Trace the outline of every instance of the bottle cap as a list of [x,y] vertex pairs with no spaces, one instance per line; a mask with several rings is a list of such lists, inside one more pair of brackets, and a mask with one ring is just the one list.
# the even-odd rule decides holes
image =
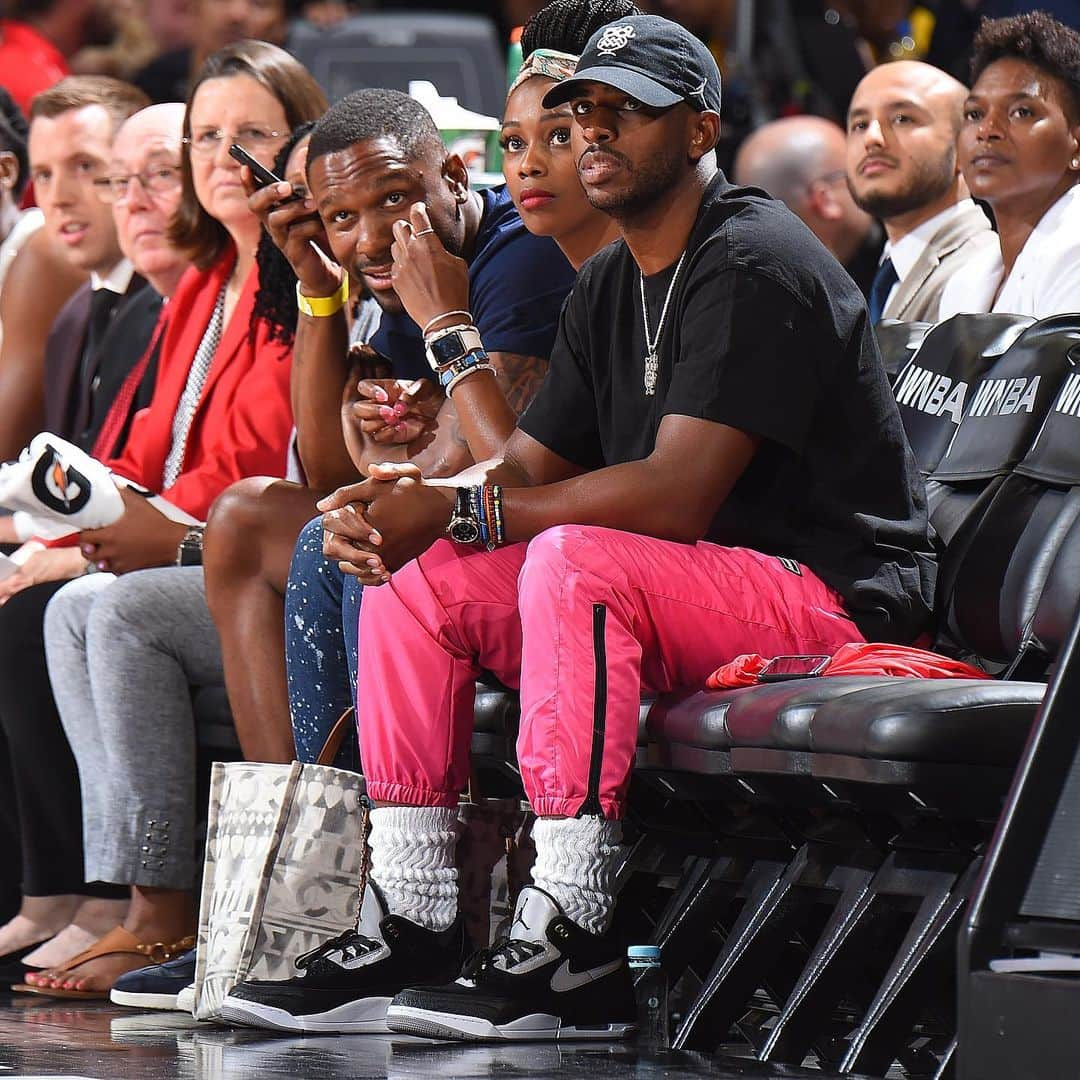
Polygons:
[[627,954],[629,960],[650,961],[659,961],[661,958],[661,951],[659,946],[653,945],[637,945],[628,947]]

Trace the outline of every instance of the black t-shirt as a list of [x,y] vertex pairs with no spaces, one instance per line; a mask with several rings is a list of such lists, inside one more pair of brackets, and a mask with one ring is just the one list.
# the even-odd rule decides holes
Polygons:
[[[884,372],[864,301],[850,278],[809,230],[781,204],[758,190],[732,187],[718,174],[705,193],[661,337],[656,396],[645,396],[643,374],[645,349],[638,269],[623,241],[608,247],[585,264],[565,308],[547,378],[519,426],[559,456],[588,469],[642,459],[651,453],[662,417],[675,414],[715,421],[763,438],[760,448],[711,523],[706,539],[729,546],[744,546],[804,563],[840,593],[860,629],[871,640],[911,641],[927,626],[936,570],[928,534],[925,493]],[[654,336],[674,267],[646,279],[650,329]]]
[[[469,309],[487,352],[548,358],[554,341],[561,307],[575,280],[575,271],[553,240],[528,233],[504,185],[494,188],[481,191],[482,214],[468,267],[469,287]],[[371,340],[372,347],[392,361],[394,376],[401,379],[432,378],[419,328],[406,313],[384,313]]]

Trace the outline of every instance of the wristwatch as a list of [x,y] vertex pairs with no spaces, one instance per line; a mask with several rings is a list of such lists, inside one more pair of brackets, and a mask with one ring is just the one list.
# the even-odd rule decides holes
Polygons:
[[469,489],[464,487],[457,487],[456,492],[456,503],[447,530],[450,537],[455,543],[466,545],[476,544],[480,539],[480,528],[472,507]]
[[426,342],[425,347],[428,361],[433,370],[438,372],[476,352],[484,352],[483,345],[478,331],[471,327],[459,327],[448,331]]
[[202,564],[204,526],[194,526],[189,528],[178,546],[175,566],[197,566]]

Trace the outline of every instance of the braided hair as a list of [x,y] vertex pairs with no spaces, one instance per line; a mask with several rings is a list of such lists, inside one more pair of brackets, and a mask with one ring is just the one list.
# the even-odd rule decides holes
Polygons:
[[614,20],[643,13],[631,0],[552,0],[527,20],[521,35],[522,58],[526,59],[538,47],[580,55],[594,31]]
[[13,198],[18,203],[21,199],[29,180],[29,164],[27,147],[28,135],[28,121],[5,87],[0,86],[0,151],[9,151],[15,156],[18,168],[16,183],[12,191]]
[[[291,347],[294,341],[299,314],[295,294],[297,278],[285,256],[275,244],[267,231],[263,228],[256,254],[259,279],[259,286],[254,300],[253,321],[262,320],[268,325],[269,339]],[[275,159],[272,170],[279,176],[283,176],[289,158],[298,143],[313,130],[315,122],[306,122],[295,127]]]

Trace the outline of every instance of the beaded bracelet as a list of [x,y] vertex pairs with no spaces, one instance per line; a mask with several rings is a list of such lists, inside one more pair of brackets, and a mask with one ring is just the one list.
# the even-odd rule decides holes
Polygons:
[[502,511],[502,490],[500,485],[485,485],[478,489],[482,492],[481,499],[483,529],[487,534],[486,545],[490,551],[505,543],[505,536]]
[[487,518],[484,513],[483,486],[474,486],[469,489],[470,507],[478,526],[480,542],[486,546],[490,546],[490,538],[491,534]]

